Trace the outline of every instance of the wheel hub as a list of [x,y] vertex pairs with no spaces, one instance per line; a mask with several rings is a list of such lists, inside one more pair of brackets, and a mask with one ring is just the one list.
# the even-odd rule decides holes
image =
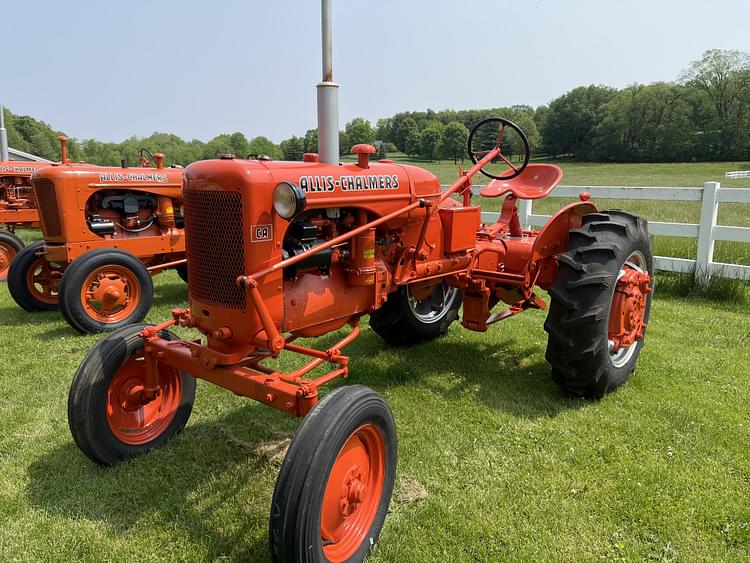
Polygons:
[[383,490],[385,463],[385,447],[379,430],[374,425],[368,424],[356,430],[348,439],[340,451],[331,469],[322,502],[320,532],[325,555],[330,562],[346,562],[356,551],[366,538],[366,534],[376,515],[379,501]]
[[342,485],[341,495],[339,503],[340,514],[345,517],[351,516],[358,507],[366,498],[367,487],[362,481],[362,472],[356,464],[349,471]]
[[126,281],[121,276],[113,275],[102,275],[98,280],[98,286],[93,289],[89,294],[91,296],[91,300],[100,303],[102,310],[109,311],[117,307],[126,305],[128,300],[126,289],[127,285]]
[[137,445],[146,443],[158,436],[168,427],[175,415],[180,402],[181,392],[181,382],[179,370],[158,363],[157,384],[152,394],[146,384],[145,364],[142,359],[130,358],[118,371],[109,386],[106,409],[107,421],[115,437],[126,444]]
[[646,327],[645,315],[648,298],[648,294],[652,292],[651,279],[648,273],[635,269],[626,269],[619,278],[612,301],[609,323],[608,337],[610,344],[610,353],[617,353],[620,349],[629,347],[642,338]]

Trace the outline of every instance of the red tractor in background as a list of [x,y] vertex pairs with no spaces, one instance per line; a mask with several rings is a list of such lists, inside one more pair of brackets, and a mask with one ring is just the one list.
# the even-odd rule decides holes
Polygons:
[[39,162],[0,161],[0,281],[6,279],[11,262],[24,247],[24,243],[15,233],[16,228],[20,227],[31,228],[40,228],[39,213],[30,180],[33,172],[50,164]]
[[153,295],[152,275],[173,267],[185,279],[185,241],[182,208],[182,168],[164,168],[164,157],[141,148],[139,167],[105,167],[69,162],[66,156],[66,138],[61,136],[62,162],[39,170],[31,178],[39,209],[44,239],[28,246],[18,253],[9,270],[8,285],[11,295],[18,305],[29,311],[53,310],[60,308],[66,321],[79,332],[86,333],[110,330],[142,320],[150,309]]
[[[108,466],[159,447],[185,426],[192,411],[197,377],[295,416],[305,417],[289,446],[273,492],[269,531],[270,550],[274,561],[362,561],[375,544],[387,514],[395,477],[397,449],[394,418],[383,396],[361,384],[336,388],[319,401],[319,389],[328,382],[349,376],[349,359],[342,350],[359,335],[359,320],[368,315],[373,330],[390,344],[410,345],[442,336],[457,318],[463,301],[461,325],[477,332],[529,309],[547,308],[538,288],[547,291],[551,300],[545,328],[549,336],[546,356],[554,379],[566,391],[597,398],[627,381],[642,349],[651,304],[653,259],[645,220],[621,211],[599,211],[584,192],[578,202],[562,207],[540,231],[523,230],[516,208],[518,200],[546,197],[563,176],[555,165],[529,164],[529,145],[520,128],[501,118],[481,121],[469,135],[468,153],[474,163],[444,193],[436,176],[418,167],[370,160],[374,146],[355,145],[356,164],[338,163],[336,93],[330,62],[330,0],[323,0],[323,81],[318,86],[320,155],[306,155],[304,163],[225,159],[192,163],[185,171],[184,205],[187,240],[190,308],[173,310],[172,318],[158,325],[130,325],[106,336],[90,350],[75,374],[68,397],[68,421],[76,445],[94,462]],[[493,178],[480,195],[504,200],[496,223],[482,223],[480,206],[471,204],[472,177],[479,172]],[[341,340],[321,350],[299,341],[344,329]],[[303,362],[294,371],[281,371],[268,362],[282,355],[296,354]],[[168,329],[174,325],[196,331],[195,337],[181,339]]]

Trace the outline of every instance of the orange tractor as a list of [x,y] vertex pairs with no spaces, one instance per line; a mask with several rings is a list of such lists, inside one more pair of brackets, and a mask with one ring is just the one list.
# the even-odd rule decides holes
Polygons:
[[141,150],[139,167],[104,167],[68,162],[66,155],[66,138],[61,137],[62,162],[39,170],[31,178],[39,209],[44,239],[19,251],[9,269],[8,285],[11,295],[18,305],[29,311],[53,310],[60,308],[64,317],[72,327],[83,333],[111,330],[143,319],[152,305],[153,289],[151,276],[168,268],[175,268],[185,278],[185,241],[182,208],[182,168],[165,168],[162,154],[153,155],[146,149]]
[[[392,413],[382,395],[362,385],[338,387],[319,401],[319,388],[330,381],[349,376],[349,359],[343,349],[359,335],[361,319],[368,315],[372,330],[391,344],[408,345],[442,336],[462,310],[461,325],[477,332],[526,310],[548,307],[537,288],[547,291],[551,302],[545,328],[549,335],[547,354],[554,380],[568,391],[595,398],[623,384],[634,370],[643,342],[652,296],[652,254],[645,220],[620,211],[599,211],[586,195],[561,209],[540,231],[523,230],[516,208],[517,201],[548,196],[563,174],[555,165],[529,165],[529,146],[522,131],[502,118],[481,121],[470,133],[468,151],[474,163],[444,192],[434,174],[417,167],[369,159],[376,149],[366,144],[352,147],[357,163],[338,164],[336,93],[330,70],[330,0],[323,0],[324,80],[318,87],[320,155],[306,155],[304,163],[230,159],[198,162],[186,168],[184,192],[190,307],[173,311],[172,318],[160,324],[128,326],[106,336],[86,355],[72,382],[68,402],[68,423],[77,446],[94,462],[108,466],[160,446],[185,426],[191,413],[198,378],[304,419],[287,450],[273,494],[269,531],[270,550],[274,561],[361,561],[376,542],[388,510],[396,468],[396,431]],[[472,177],[480,172],[493,178],[480,195],[502,199],[502,212],[494,223],[482,223],[480,207],[471,203]],[[346,331],[339,341],[322,350],[300,341],[342,329]],[[267,361],[291,353],[305,360],[295,371],[280,371]],[[197,337],[181,339],[169,330],[173,325],[193,329]]]
[[0,224],[3,228],[0,232],[0,280],[6,280],[11,262],[20,251],[24,248],[24,244],[15,233],[16,227],[36,228],[40,226],[37,206],[30,180],[32,173],[39,169],[50,165],[46,163],[36,162],[0,161]]

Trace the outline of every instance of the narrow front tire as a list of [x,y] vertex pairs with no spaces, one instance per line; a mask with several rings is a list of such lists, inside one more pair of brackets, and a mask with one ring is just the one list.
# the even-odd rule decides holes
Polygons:
[[[140,324],[125,327],[104,337],[88,353],[76,372],[68,395],[68,423],[73,438],[80,450],[93,461],[102,465],[112,465],[118,462],[147,452],[162,445],[172,436],[184,428],[191,414],[196,385],[193,377],[161,362],[157,363],[159,394],[152,400],[146,400],[137,390],[145,386],[146,380],[143,352],[144,341],[139,333],[148,325]],[[160,331],[159,337],[169,340],[178,340],[176,336],[167,331]]]
[[355,385],[333,390],[307,415],[292,441],[283,463],[273,495],[269,529],[272,558],[278,562],[358,562],[363,560],[376,543],[387,513],[394,484],[397,450],[395,425],[391,411],[383,397],[365,386]]

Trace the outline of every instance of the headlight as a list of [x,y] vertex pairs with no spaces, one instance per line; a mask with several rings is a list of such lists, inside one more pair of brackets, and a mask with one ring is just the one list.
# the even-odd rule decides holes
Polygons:
[[305,194],[299,187],[287,182],[282,182],[275,187],[273,194],[273,205],[276,213],[286,220],[290,219],[304,209],[306,205],[306,198]]

